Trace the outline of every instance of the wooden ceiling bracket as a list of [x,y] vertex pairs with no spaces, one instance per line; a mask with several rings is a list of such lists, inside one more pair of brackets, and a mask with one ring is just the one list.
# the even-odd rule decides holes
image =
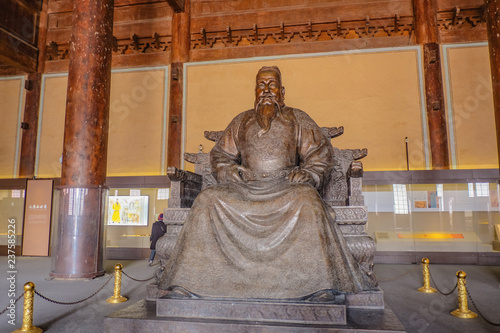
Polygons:
[[459,7],[455,7],[453,12],[452,25],[456,25],[457,23],[458,16],[460,12],[460,8]]
[[32,91],[34,86],[34,84],[33,80],[32,80],[28,78],[28,79],[25,80],[25,90],[30,91]]
[[135,51],[138,51],[140,47],[139,40],[138,36],[135,33],[131,38],[133,47]]
[[51,59],[57,59],[58,57],[59,50],[58,49],[58,45],[55,41],[51,41],[47,46],[47,50],[48,58]]
[[484,4],[480,7],[480,16],[481,18],[479,22],[482,23],[486,22],[486,3]]
[[205,28],[201,28],[202,41],[202,45],[205,46],[207,45],[207,39],[206,30]]
[[161,46],[161,43],[159,34],[156,31],[153,36],[155,48],[157,50],[159,50]]
[[112,36],[112,46],[113,52],[118,52],[118,41],[116,37],[114,36]]
[[166,1],[176,13],[181,13],[185,11],[185,0],[166,0]]
[[229,27],[228,25],[226,29],[228,42],[230,44],[232,44],[232,33],[230,25]]

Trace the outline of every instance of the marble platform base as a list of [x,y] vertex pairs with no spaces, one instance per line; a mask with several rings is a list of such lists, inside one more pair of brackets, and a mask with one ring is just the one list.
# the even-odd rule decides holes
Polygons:
[[[325,332],[405,332],[404,328],[395,315],[387,306],[383,309],[360,309],[354,308],[345,310],[343,306],[330,306],[330,310],[320,308],[321,303],[313,304],[309,314],[290,308],[291,303],[281,307],[277,304],[262,303],[256,305],[261,312],[255,311],[245,314],[247,310],[251,309],[252,304],[239,304],[237,309],[233,307],[233,313],[225,312],[232,307],[227,304],[222,309],[213,304],[211,308],[207,301],[193,300],[163,300],[153,301],[143,300],[114,313],[104,319],[105,332],[116,332],[127,333],[146,332],[150,333],[181,332],[225,333],[239,332],[272,333]],[[327,321],[333,319],[345,319],[345,324],[337,324]],[[172,302],[185,302],[172,310],[168,306],[177,306]],[[204,313],[202,317],[192,316],[197,313]],[[311,320],[304,321],[296,320],[301,317]],[[262,310],[267,314],[263,316]],[[268,314],[271,309],[272,315]],[[261,319],[266,316],[266,320]]]
[[494,240],[492,244],[493,248],[493,250],[498,251],[500,251],[500,241],[498,241]]

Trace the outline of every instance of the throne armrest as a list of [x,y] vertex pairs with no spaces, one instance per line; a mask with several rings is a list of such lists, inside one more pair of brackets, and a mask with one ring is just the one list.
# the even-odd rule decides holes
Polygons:
[[363,169],[362,163],[359,160],[367,156],[367,149],[339,149],[334,147],[334,163],[332,171],[329,178],[326,183],[323,190],[323,198],[326,203],[333,207],[338,206],[351,206],[364,205],[364,200],[361,192]]
[[192,205],[196,197],[202,189],[202,177],[201,175],[184,170],[180,170],[174,167],[167,167],[167,175],[171,182],[170,197],[168,200],[168,204],[169,208],[190,208]]
[[186,181],[201,182],[201,175],[185,170],[181,170],[176,168],[177,167],[167,167],[167,174],[168,178],[172,181]]
[[362,185],[363,167],[362,162],[358,161],[352,161],[350,165],[347,173],[348,193],[348,206],[364,206],[364,197],[362,193]]
[[363,175],[363,169],[362,162],[358,161],[352,161],[349,167],[348,172],[348,177],[353,178],[361,178]]
[[203,176],[204,170],[209,164],[209,154],[207,153],[203,153],[202,151],[202,147],[200,144],[200,149],[198,153],[184,153],[184,160],[195,165],[195,173]]

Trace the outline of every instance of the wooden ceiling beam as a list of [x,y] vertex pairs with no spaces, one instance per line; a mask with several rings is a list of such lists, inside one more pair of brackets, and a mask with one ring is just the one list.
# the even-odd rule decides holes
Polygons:
[[36,72],[37,66],[38,49],[6,31],[0,28],[0,64],[9,65],[22,72]]
[[187,0],[166,0],[167,3],[171,6],[174,11],[174,12],[179,13],[184,12],[185,8],[185,1]]

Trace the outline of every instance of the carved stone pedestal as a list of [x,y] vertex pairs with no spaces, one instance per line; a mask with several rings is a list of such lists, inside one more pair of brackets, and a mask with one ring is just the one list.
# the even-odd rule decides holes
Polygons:
[[[384,303],[383,292],[380,288],[376,288],[376,289],[368,291],[364,291],[359,293],[349,293],[345,294],[345,304],[348,309],[358,309],[377,310],[384,309],[385,305]],[[147,285],[147,301],[154,301],[159,300],[163,297],[169,292],[158,288],[158,284],[155,282]]]
[[323,303],[300,304],[294,303],[209,301],[201,300],[158,300],[157,302],[143,300],[104,318],[104,332],[119,332],[123,333],[142,332],[199,332],[208,333],[251,332],[267,333],[338,332],[405,332],[404,328],[395,315],[387,306],[383,309],[372,310],[366,309],[347,309],[341,305],[330,305]]
[[349,293],[345,295],[346,301],[346,305],[348,309],[362,309],[373,310],[384,309],[385,305],[383,296],[383,292],[378,286],[375,290],[365,291],[358,293]]
[[247,301],[243,300],[233,301],[226,300],[176,299],[158,299],[156,307],[157,311],[157,317],[161,317],[182,320],[204,320],[208,321],[221,320],[228,320],[238,322],[246,322],[250,321],[261,324],[313,325],[316,324],[345,325],[347,323],[346,318],[346,306],[342,305],[322,303],[291,302],[259,301]]

